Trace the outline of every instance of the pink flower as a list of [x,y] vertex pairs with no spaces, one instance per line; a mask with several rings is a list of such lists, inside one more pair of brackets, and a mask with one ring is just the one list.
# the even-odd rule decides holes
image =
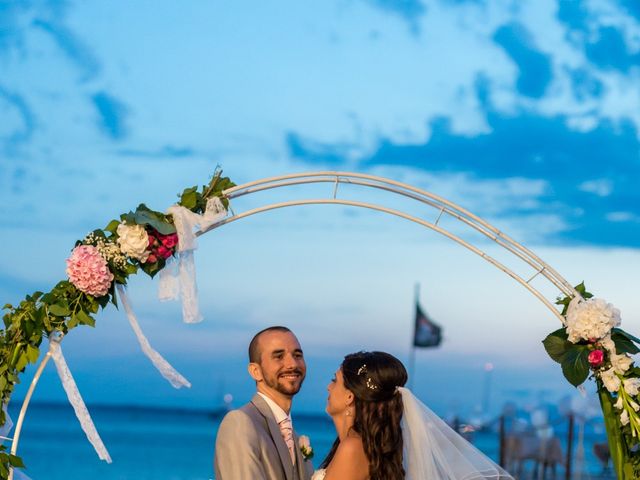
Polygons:
[[66,260],[67,266],[66,272],[72,284],[78,288],[82,292],[98,297],[105,296],[108,292],[114,277],[110,271],[106,262],[100,254],[96,247],[88,245],[80,245],[73,250],[71,256]]
[[147,258],[145,263],[153,263],[157,262],[157,258],[152,252]]
[[598,349],[591,351],[588,356],[588,361],[593,368],[601,366],[604,360],[604,352],[601,350]]
[[163,246],[167,248],[174,248],[178,243],[178,235],[175,233],[167,235],[165,235],[161,236],[160,239],[162,243]]
[[168,258],[172,255],[172,251],[162,245],[161,245],[157,247],[156,253],[162,257],[163,259],[167,259]]

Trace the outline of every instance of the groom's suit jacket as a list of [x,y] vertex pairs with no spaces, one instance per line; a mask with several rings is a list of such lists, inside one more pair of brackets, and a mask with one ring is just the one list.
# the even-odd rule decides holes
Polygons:
[[298,447],[298,435],[294,432],[296,463],[292,464],[290,454],[271,409],[262,397],[256,394],[248,404],[225,415],[217,433],[214,464],[216,480],[309,480],[313,471],[313,467],[310,461],[305,461]]

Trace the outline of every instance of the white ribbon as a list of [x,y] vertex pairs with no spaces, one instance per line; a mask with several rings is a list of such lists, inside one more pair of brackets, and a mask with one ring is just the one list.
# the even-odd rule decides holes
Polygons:
[[174,300],[180,295],[182,302],[183,318],[186,323],[196,323],[202,321],[202,316],[199,310],[195,272],[194,252],[197,247],[197,238],[195,234],[196,227],[201,231],[206,229],[226,218],[227,212],[219,197],[208,198],[204,215],[197,214],[182,206],[174,205],[167,210],[167,214],[172,214],[179,240],[177,249],[178,255],[178,261],[169,260],[165,268],[160,271],[159,289],[158,296],[161,301]]
[[64,389],[84,432],[101,460],[105,460],[108,463],[112,463],[111,458],[99,435],[68,367],[61,350],[60,343],[62,336],[50,336],[49,351],[54,362],[62,383]]
[[151,346],[138,324],[137,319],[132,309],[124,286],[120,284],[116,284],[117,291],[131,326],[137,338],[142,350],[161,374],[174,388],[191,387],[191,383],[176,370],[155,350]]
[[7,403],[2,406],[5,416],[5,422],[0,428],[0,445],[2,445],[5,439],[10,441],[13,439],[7,436],[13,427],[13,422],[7,411]]

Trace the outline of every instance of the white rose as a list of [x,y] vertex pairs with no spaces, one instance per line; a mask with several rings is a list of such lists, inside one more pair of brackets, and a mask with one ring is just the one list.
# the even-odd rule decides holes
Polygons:
[[629,416],[627,411],[625,410],[621,413],[620,418],[621,422],[623,426],[629,424]]
[[299,447],[308,450],[312,449],[311,448],[310,441],[309,437],[305,435],[301,435],[300,437],[299,435]]
[[614,393],[618,391],[621,385],[620,378],[616,375],[614,367],[601,373],[600,377],[603,382],[604,386],[606,387],[609,392]]
[[615,354],[611,354],[610,357],[611,364],[617,373],[624,374],[630,367],[633,361],[630,357],[625,354],[619,355]]
[[144,227],[140,225],[136,225],[130,226],[122,223],[117,226],[117,233],[119,237],[117,241],[122,252],[129,257],[134,258],[144,263],[149,255],[149,251],[147,251],[148,243],[148,235]]
[[619,310],[602,299],[593,298],[583,301],[575,297],[569,305],[566,317],[566,322],[568,338],[572,343],[576,343],[582,340],[600,339],[609,334],[612,328],[620,325],[621,320]]
[[630,378],[623,380],[623,382],[624,388],[627,394],[634,396],[638,395],[638,394],[640,390],[640,378]]

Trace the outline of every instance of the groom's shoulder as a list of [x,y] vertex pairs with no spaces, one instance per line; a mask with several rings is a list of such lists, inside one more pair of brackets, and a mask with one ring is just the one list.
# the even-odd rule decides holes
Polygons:
[[248,402],[248,403],[237,409],[233,409],[226,413],[222,421],[223,423],[242,424],[253,422],[258,419],[261,415],[259,411],[256,407],[252,402]]
[[262,417],[257,408],[250,402],[245,405],[237,409],[232,410],[226,413],[219,427],[219,434],[233,436],[242,433],[246,434],[251,431],[256,431]]

